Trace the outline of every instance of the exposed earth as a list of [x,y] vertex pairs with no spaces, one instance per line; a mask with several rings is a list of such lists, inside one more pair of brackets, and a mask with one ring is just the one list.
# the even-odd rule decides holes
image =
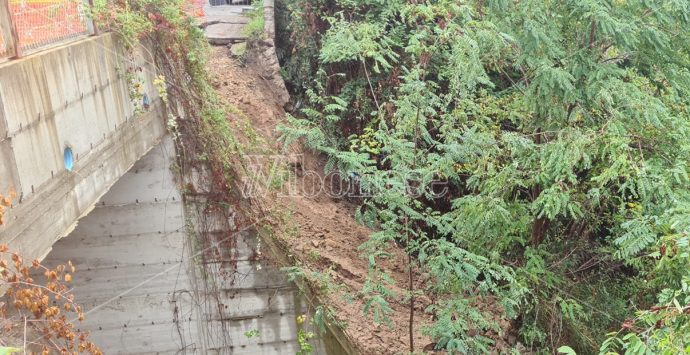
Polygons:
[[[262,206],[270,206],[275,225],[280,218],[290,223],[292,228],[277,228],[278,237],[287,244],[293,254],[309,270],[328,273],[334,283],[346,286],[333,293],[328,294],[322,301],[332,307],[339,319],[347,324],[345,332],[354,346],[364,354],[390,354],[403,352],[409,347],[408,332],[408,302],[403,303],[404,289],[397,290],[397,302],[392,303],[391,326],[375,324],[371,316],[367,317],[363,313],[364,301],[356,295],[363,287],[367,272],[367,261],[363,259],[357,248],[368,239],[370,231],[353,220],[355,206],[342,199],[334,199],[323,193],[290,196],[278,197],[276,191],[260,197]],[[284,121],[285,112],[276,100],[268,81],[258,75],[252,68],[240,66],[236,59],[231,58],[227,47],[214,47],[209,67],[215,77],[214,87],[227,102],[245,114],[260,137],[259,147],[250,147],[257,152],[265,152],[266,147],[274,154],[283,151],[275,127]],[[304,151],[300,170],[323,174],[324,160],[313,152]],[[407,278],[403,251],[392,245],[394,253],[393,264],[399,265],[394,276],[398,285],[405,285]],[[431,318],[421,312],[428,302],[415,302],[419,318]],[[303,181],[305,174],[297,173],[294,178],[297,186],[310,185]],[[415,343],[425,345],[431,341],[417,332]],[[290,156],[300,152],[299,148],[293,147]]]
[[[314,186],[319,189],[318,180],[324,180],[325,157],[295,145],[285,151],[276,128],[285,121],[285,112],[269,79],[262,76],[261,71],[242,65],[240,60],[232,58],[228,47],[213,47],[209,67],[214,78],[213,85],[224,100],[238,111],[231,118],[244,147],[245,154],[255,161],[255,155],[270,156],[263,163],[276,162],[275,154],[286,154],[285,167],[291,178],[287,179],[291,186],[265,191],[252,197],[252,204],[268,216],[276,237],[308,274],[314,271],[327,277],[330,286],[318,292],[320,301],[332,309],[340,322],[345,322],[344,333],[360,354],[392,354],[409,353],[409,313],[407,257],[400,246],[391,243],[389,251],[392,256],[385,266],[395,281],[393,288],[396,296],[389,301],[392,309],[389,324],[376,324],[371,314],[365,316],[364,309],[365,300],[361,293],[365,283],[368,270],[368,261],[363,258],[358,248],[367,241],[371,231],[354,220],[356,206],[344,198],[337,198],[323,191],[316,193]],[[423,335],[420,328],[431,323],[433,315],[425,312],[432,300],[424,294],[426,275],[418,273],[415,264],[413,275],[415,290],[419,290],[414,303],[415,312],[414,347],[416,352],[432,351],[434,345],[428,336]],[[506,341],[494,333],[492,338],[498,338],[496,348],[500,350]],[[505,323],[501,327],[508,330],[512,325]],[[293,193],[284,193],[293,187]]]

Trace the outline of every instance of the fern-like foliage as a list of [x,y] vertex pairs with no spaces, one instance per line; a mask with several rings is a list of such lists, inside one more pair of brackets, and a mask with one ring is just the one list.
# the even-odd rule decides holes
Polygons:
[[[504,0],[433,1],[285,0],[293,16],[291,27],[310,33],[308,40],[297,30],[289,45],[294,53],[286,68],[293,87],[304,106],[282,130],[287,143],[303,137],[308,145],[329,155],[328,168],[357,173],[362,190],[371,193],[359,209],[358,218],[376,230],[361,249],[372,269],[366,293],[369,313],[386,314],[387,289],[381,259],[388,258],[391,244],[402,244],[434,282],[427,290],[441,301],[429,311],[438,321],[427,330],[441,348],[460,353],[488,352],[493,342],[480,336],[495,328],[486,312],[481,311],[480,298],[501,304],[501,317],[516,320],[521,341],[534,351],[548,353],[567,344],[579,352],[682,353],[681,343],[687,340],[687,279],[690,275],[687,250],[690,212],[690,51],[690,1]],[[620,329],[624,330],[610,338],[606,332]],[[625,313],[637,321],[626,323]]]

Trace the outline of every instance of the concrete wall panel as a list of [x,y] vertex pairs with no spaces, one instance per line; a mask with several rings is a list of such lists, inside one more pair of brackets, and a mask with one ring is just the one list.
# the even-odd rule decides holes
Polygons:
[[[76,298],[86,313],[85,321],[77,326],[91,332],[92,339],[106,354],[294,354],[298,349],[296,317],[306,312],[307,304],[275,263],[255,256],[260,241],[252,230],[235,233],[232,228],[221,232],[224,237],[231,236],[234,241],[232,249],[233,260],[223,261],[213,257],[204,259],[199,252],[198,236],[184,223],[189,221],[185,212],[196,207],[183,205],[179,198],[163,200],[157,196],[180,196],[170,167],[176,161],[171,138],[165,139],[143,157],[100,199],[93,211],[86,216],[69,236],[58,241],[45,261],[47,265],[65,264],[70,259],[76,267],[71,284]],[[328,354],[320,342],[315,344],[315,354]],[[258,331],[260,336],[249,338],[244,334],[249,331]]]
[[[165,110],[153,87],[154,73],[149,59],[141,54],[126,55],[113,33],[89,38],[22,58],[0,64],[0,175],[0,192],[5,192],[11,184],[21,197],[6,215],[6,224],[0,227],[0,243],[9,243],[10,247],[23,253],[27,259],[40,258],[46,255],[55,241],[73,229],[80,217],[86,214],[114,182],[118,179],[165,134]],[[133,65],[144,68],[139,75],[151,99],[151,106],[148,111],[135,115],[135,109],[129,98],[125,70]],[[67,146],[71,147],[75,158],[73,171],[66,171],[62,155]]]
[[7,122],[7,118],[5,112],[3,96],[0,93],[0,140],[4,139],[8,137]]
[[79,96],[73,89],[72,84],[74,80],[72,72],[69,51],[65,50],[58,55],[51,56],[41,61],[40,65],[44,68],[51,68],[51,71],[44,71],[47,89],[47,93],[50,98],[51,104],[50,108],[52,112],[61,112],[69,103],[74,101]]
[[17,191],[21,191],[21,187],[18,176],[17,169],[12,150],[11,141],[10,139],[0,139],[0,193],[5,194],[11,190]]
[[8,135],[13,136],[19,134],[23,129],[27,129],[34,123],[45,117],[51,110],[50,95],[45,84],[45,73],[32,57],[18,62],[17,65],[8,66],[7,64],[0,66],[0,95],[3,99],[5,115],[7,122]]
[[61,171],[62,159],[62,153],[59,147],[59,143],[54,121],[52,117],[34,122],[31,126],[22,130],[21,134],[17,134],[12,138],[14,156],[17,166],[18,174],[23,189],[17,192],[22,194],[23,198],[28,198],[57,173]]

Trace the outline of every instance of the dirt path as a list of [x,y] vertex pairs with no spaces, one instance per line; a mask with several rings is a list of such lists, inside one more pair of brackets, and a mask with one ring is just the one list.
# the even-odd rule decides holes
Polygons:
[[[405,293],[404,289],[396,289],[396,298],[392,303],[391,326],[374,324],[371,316],[365,316],[363,311],[364,301],[360,294],[366,278],[368,265],[357,248],[368,239],[370,231],[354,220],[354,206],[340,199],[334,199],[323,193],[308,197],[301,194],[287,197],[279,197],[274,193],[263,197],[262,204],[283,218],[279,221],[274,221],[274,226],[281,230],[279,237],[308,271],[316,271],[330,276],[330,283],[341,286],[331,288],[322,294],[327,304],[335,310],[339,319],[347,324],[345,332],[362,354],[393,354],[406,353],[409,348],[408,322],[409,312],[409,303],[404,301]],[[236,61],[230,57],[226,47],[214,47],[210,68],[215,77],[214,86],[224,99],[243,113],[260,138],[252,139],[246,135],[243,139],[248,147],[251,140],[259,142],[249,149],[255,152],[280,152],[281,145],[277,140],[276,126],[284,121],[285,113],[276,101],[268,80],[263,78],[250,68],[240,67]],[[295,182],[298,186],[316,179],[315,175],[305,174],[306,171],[316,172],[323,179],[324,163],[323,158],[309,151],[302,152],[296,146],[291,153],[303,154],[303,158],[297,169]],[[430,321],[432,317],[422,311],[428,304],[428,299],[422,296],[416,304],[416,332],[415,347],[418,351],[432,342],[420,334],[419,326]],[[407,285],[404,254],[398,247],[391,245],[392,260],[389,265],[397,285]],[[234,117],[239,132],[246,123],[240,118]]]

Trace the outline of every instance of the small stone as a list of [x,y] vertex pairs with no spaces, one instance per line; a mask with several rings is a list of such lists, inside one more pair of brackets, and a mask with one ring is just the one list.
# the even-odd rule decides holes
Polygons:
[[326,246],[326,250],[327,252],[331,252],[333,251],[333,247],[332,247],[329,245]]
[[241,43],[237,43],[230,45],[230,53],[232,57],[240,59],[245,56],[246,52],[246,44],[243,42],[239,42]]
[[320,244],[320,241],[316,240],[312,240],[311,243],[314,246],[312,247],[318,248]]

